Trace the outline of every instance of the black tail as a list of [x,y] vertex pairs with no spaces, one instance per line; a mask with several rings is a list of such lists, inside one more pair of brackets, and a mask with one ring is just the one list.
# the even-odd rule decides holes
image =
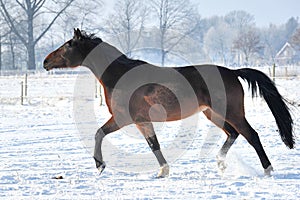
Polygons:
[[249,87],[252,91],[252,97],[256,96],[258,87],[259,89],[259,94],[264,98],[270,109],[274,117],[276,122],[279,129],[279,132],[283,142],[291,149],[294,148],[295,141],[293,135],[293,121],[291,115],[287,106],[284,101],[284,98],[280,94],[275,86],[274,82],[268,77],[263,73],[257,70],[246,68],[241,69],[233,71],[235,74],[248,82]]

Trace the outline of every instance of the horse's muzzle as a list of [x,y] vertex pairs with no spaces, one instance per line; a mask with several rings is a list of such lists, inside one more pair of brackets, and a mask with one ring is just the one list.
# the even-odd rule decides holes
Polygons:
[[44,69],[48,71],[52,69],[52,68],[49,64],[48,59],[45,59],[43,63],[43,65]]

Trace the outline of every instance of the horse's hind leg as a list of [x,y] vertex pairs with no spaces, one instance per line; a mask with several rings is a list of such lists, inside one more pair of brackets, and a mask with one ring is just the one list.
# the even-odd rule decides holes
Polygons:
[[251,146],[253,146],[258,155],[262,165],[264,169],[265,175],[270,175],[271,171],[273,171],[273,168],[264,150],[259,138],[258,134],[250,125],[245,118],[246,117],[242,117],[240,120],[236,119],[235,120],[229,119],[230,124],[242,135],[244,136]]
[[229,123],[225,122],[223,128],[223,129],[228,135],[228,136],[226,140],[219,152],[218,156],[222,158],[225,158],[230,148],[233,144],[239,135],[239,134]]
[[226,140],[222,147],[221,148],[219,152],[217,157],[218,159],[218,166],[221,170],[225,170],[226,168],[225,159],[228,152],[231,147],[232,146],[239,135],[239,134],[229,123],[225,122],[223,128],[223,129],[227,134],[228,135]]
[[161,178],[165,177],[169,175],[169,167],[160,149],[160,146],[155,133],[154,130],[153,126],[151,122],[143,122],[145,123],[140,123],[136,124],[137,128],[141,131],[149,145],[149,146],[153,152],[156,157],[158,161],[160,166],[160,170],[157,176],[159,178]]
[[[211,110],[207,110],[203,112],[209,120],[210,120],[217,126],[223,130],[227,135],[228,136],[225,142],[221,148],[219,152],[217,157],[218,159],[218,166],[222,171],[226,169],[225,160],[226,156],[229,150],[239,135],[239,134],[230,124],[220,117],[212,112]],[[214,116],[211,115],[214,114]]]

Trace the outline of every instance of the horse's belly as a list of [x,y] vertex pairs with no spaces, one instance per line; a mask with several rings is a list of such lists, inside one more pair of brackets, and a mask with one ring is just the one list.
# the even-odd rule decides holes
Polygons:
[[173,121],[182,119],[191,116],[197,112],[205,110],[206,108],[205,104],[200,100],[196,96],[194,91],[190,91],[185,88],[178,87],[178,85],[172,84],[168,87],[156,84],[150,84],[146,86],[141,88],[134,93],[131,106],[134,115],[138,116],[142,116],[147,119],[151,121]]
[[152,121],[162,122],[163,121],[174,121],[183,119],[188,117],[198,112],[204,111],[209,107],[205,106],[200,106],[196,104],[189,102],[182,102],[178,104],[176,102],[171,108],[169,105],[155,104],[150,107],[149,111],[149,115]]

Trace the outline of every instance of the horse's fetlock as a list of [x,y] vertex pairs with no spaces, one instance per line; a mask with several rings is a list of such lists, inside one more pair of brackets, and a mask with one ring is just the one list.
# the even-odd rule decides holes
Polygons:
[[169,168],[168,164],[163,164],[165,165],[161,166],[157,176],[157,178],[164,178],[169,176]]

